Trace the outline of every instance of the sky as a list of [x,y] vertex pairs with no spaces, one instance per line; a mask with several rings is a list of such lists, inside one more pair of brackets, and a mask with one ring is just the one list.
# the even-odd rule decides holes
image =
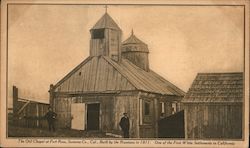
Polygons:
[[[137,37],[147,44],[149,48],[149,60],[150,68],[186,92],[191,85],[197,73],[204,72],[243,72],[244,30],[243,7],[237,6],[178,6],[114,5],[110,5],[107,10],[109,14],[123,31],[122,38],[123,41],[130,36],[132,28]],[[20,96],[28,99],[48,101],[49,95],[48,91],[50,84],[55,84],[80,63],[89,56],[89,49],[90,33],[89,31],[105,12],[105,7],[102,5],[9,5],[8,10],[8,94],[9,98],[8,105],[12,105],[12,85],[19,87]]]

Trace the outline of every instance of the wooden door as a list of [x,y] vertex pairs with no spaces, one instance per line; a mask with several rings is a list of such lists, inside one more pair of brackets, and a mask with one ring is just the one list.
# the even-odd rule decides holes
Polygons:
[[71,128],[74,129],[81,130],[85,130],[85,103],[72,103],[71,106],[71,114],[72,118],[71,123]]

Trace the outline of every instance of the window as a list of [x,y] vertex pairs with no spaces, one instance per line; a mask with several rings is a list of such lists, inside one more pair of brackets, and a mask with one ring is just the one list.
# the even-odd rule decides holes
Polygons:
[[161,113],[165,113],[165,106],[164,102],[160,102],[160,105]]
[[150,113],[150,104],[147,102],[145,102],[144,107],[144,115],[149,115]]
[[175,102],[173,102],[172,105],[172,114],[175,114],[176,112],[177,107],[177,103]]
[[104,29],[96,29],[92,31],[92,37],[90,38],[95,39],[100,39],[104,38]]

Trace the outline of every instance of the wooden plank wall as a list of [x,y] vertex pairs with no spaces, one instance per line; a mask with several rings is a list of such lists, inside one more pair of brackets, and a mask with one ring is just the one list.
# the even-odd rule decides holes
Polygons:
[[185,113],[186,117],[185,116],[186,121],[185,122],[187,130],[187,138],[198,138],[202,139],[211,138],[226,138],[230,139],[241,138],[242,136],[242,104],[214,104],[210,103],[212,104],[205,104],[207,105],[202,104],[196,105],[198,104],[184,104]]
[[103,39],[91,39],[90,42],[90,56],[98,56],[102,55],[104,56],[108,56],[112,57],[112,55],[119,55],[119,47],[121,42],[120,39],[120,34],[121,34],[119,30],[107,29],[105,29],[105,35]]
[[90,56],[93,56],[106,55],[107,50],[106,52],[105,47],[105,39],[91,39],[90,42]]
[[123,117],[123,113],[126,112],[128,113],[128,116],[130,120],[130,137],[133,138],[138,138],[139,136],[139,127],[138,122],[139,124],[139,118],[137,112],[139,111],[138,104],[138,96],[136,95],[134,96],[116,96],[116,98],[114,100],[114,111],[112,114],[113,119],[115,122],[114,126],[114,130],[119,131],[121,131],[121,127],[120,129],[119,124],[121,117]]
[[[119,121],[114,119],[116,119],[115,113],[116,114],[117,112],[113,110],[115,110],[114,103],[117,101],[114,101],[114,97],[111,95],[105,95],[103,96],[82,96],[76,97],[60,98],[56,98],[56,106],[55,110],[58,115],[58,127],[63,128],[70,128],[71,126],[71,103],[83,103],[87,104],[94,103],[100,103],[100,116],[101,116],[100,120],[101,128],[100,130],[104,132],[111,132],[119,130],[117,127]],[[116,107],[119,108],[121,107]]]
[[[32,127],[44,127],[44,128],[48,127],[47,122],[44,118],[44,117],[48,110],[49,104],[47,104],[39,102],[34,101],[30,101],[27,105],[20,113],[18,113],[20,109],[24,106],[26,102],[20,101],[20,99],[18,93],[18,88],[15,86],[13,86],[13,122],[11,122],[17,126]],[[26,99],[26,101],[29,101],[29,100]],[[25,100],[24,98],[23,100]]]
[[119,47],[121,43],[120,38],[120,31],[112,29],[107,29],[108,38],[107,42],[108,40],[108,44],[107,46],[109,47],[107,47],[109,54],[109,55],[112,59],[112,55],[120,56],[119,55],[120,50],[119,48],[121,47]]
[[58,128],[70,128],[71,126],[71,104],[72,102],[76,102],[76,98],[72,97],[61,97],[57,98],[53,98],[55,99],[55,107],[54,111],[57,113],[57,117],[56,126]]
[[[26,127],[35,127],[46,128],[48,127],[47,122],[47,121],[44,117],[48,110],[49,105],[48,104],[36,103],[32,102],[34,103],[29,103],[20,114],[19,113],[17,117],[16,115],[17,120],[16,121],[16,125]],[[23,106],[26,103],[22,102],[19,101],[17,102],[19,107]]]

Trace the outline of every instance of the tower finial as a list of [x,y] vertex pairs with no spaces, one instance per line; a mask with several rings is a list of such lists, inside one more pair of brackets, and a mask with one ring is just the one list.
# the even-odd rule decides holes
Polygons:
[[132,27],[131,34],[132,35],[134,35],[133,29]]
[[107,13],[107,10],[108,6],[106,4],[105,6],[105,13]]

